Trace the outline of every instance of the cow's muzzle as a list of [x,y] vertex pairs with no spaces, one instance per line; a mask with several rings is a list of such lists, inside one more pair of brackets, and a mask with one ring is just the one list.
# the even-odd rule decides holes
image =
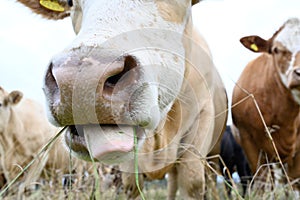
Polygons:
[[126,114],[130,108],[130,99],[136,89],[134,86],[140,77],[137,59],[129,55],[124,55],[104,50],[85,47],[86,48],[75,49],[55,57],[50,64],[46,73],[45,80],[45,85],[44,89],[50,112],[54,119],[59,125],[88,124],[102,124],[131,123],[127,118]]
[[300,89],[300,67],[294,67],[288,74],[288,88],[293,89]]
[[[153,90],[147,81],[142,80],[143,71],[135,57],[130,55],[124,55],[115,51],[111,51],[86,47],[82,47],[58,55],[51,62],[45,76],[45,86],[44,88],[50,113],[57,124],[61,126],[68,126],[65,136],[65,142],[70,151],[80,158],[89,160],[90,156],[97,161],[104,161],[118,162],[131,154],[134,148],[134,130],[137,130],[137,136],[139,140],[143,137],[145,128],[150,124],[156,124],[159,120],[159,108],[152,103],[157,97],[151,94]],[[144,103],[146,98],[148,103]]]

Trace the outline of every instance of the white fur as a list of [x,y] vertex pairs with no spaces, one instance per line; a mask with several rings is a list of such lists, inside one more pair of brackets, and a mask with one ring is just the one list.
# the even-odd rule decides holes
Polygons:
[[280,76],[285,86],[288,87],[288,81],[289,77],[293,72],[293,68],[295,67],[296,57],[300,50],[300,20],[296,18],[291,18],[293,19],[289,19],[285,24],[284,27],[275,38],[275,41],[278,42],[283,45],[286,49],[292,53],[291,60],[289,61],[289,65],[285,73],[280,72]]
[[295,18],[291,18],[293,19],[288,20],[284,26],[284,27],[279,33],[275,39],[275,41],[277,41],[279,42],[291,52],[294,54],[300,50],[300,23],[299,19]]

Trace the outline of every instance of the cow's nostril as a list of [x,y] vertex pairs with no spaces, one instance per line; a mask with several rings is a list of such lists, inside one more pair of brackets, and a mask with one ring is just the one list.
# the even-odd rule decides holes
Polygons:
[[60,93],[57,82],[53,74],[53,66],[52,62],[51,62],[46,72],[45,79],[45,84],[44,91],[46,95],[46,96],[50,97],[47,99],[53,101],[50,103],[54,104],[55,103],[55,99],[58,100],[59,100]]
[[300,76],[300,69],[295,69],[294,72],[295,75]]
[[121,73],[114,75],[108,78],[105,82],[105,86],[108,87],[114,87],[121,78],[121,77],[127,72],[123,70]]
[[106,94],[111,94],[115,85],[116,85],[125,74],[134,68],[137,67],[137,62],[135,58],[131,56],[126,56],[124,62],[124,67],[122,71],[117,74],[114,75],[110,77],[105,81],[104,86],[103,92]]

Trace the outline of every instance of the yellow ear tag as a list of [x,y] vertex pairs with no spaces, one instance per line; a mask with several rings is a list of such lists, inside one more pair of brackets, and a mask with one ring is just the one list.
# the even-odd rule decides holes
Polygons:
[[253,43],[254,44],[251,44],[250,48],[254,51],[258,51],[258,49],[257,45]]
[[57,0],[40,0],[40,5],[41,5],[46,8],[53,11],[62,12],[64,11],[64,7],[59,4]]

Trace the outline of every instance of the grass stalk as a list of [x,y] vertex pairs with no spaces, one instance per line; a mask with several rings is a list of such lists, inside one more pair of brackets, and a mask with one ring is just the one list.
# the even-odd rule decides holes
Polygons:
[[27,171],[31,166],[42,154],[42,153],[46,152],[52,143],[56,141],[57,139],[67,127],[66,126],[60,130],[54,137],[50,139],[47,143],[33,159],[25,166],[17,176],[0,191],[0,197],[2,197],[9,189],[23,174],[23,173]]
[[134,153],[135,175],[136,185],[142,199],[143,200],[145,200],[145,198],[141,189],[139,185],[139,179],[138,164],[138,147],[137,140],[136,127],[133,128],[134,134]]

